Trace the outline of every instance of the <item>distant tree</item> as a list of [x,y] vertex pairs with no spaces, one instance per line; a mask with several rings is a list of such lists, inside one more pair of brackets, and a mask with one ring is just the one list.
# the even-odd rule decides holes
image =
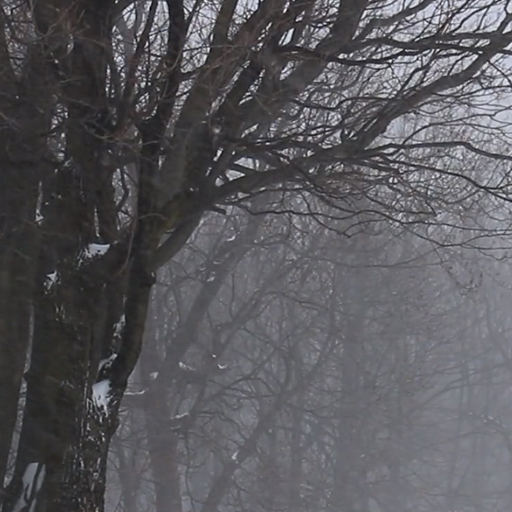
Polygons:
[[[260,227],[248,241],[243,215],[211,218],[199,228],[183,250],[158,278],[141,359],[123,403],[128,410],[120,433],[127,455],[112,454],[108,499],[113,509],[120,500],[125,510],[223,510],[273,511],[388,510],[494,510],[507,504],[509,436],[506,403],[510,381],[505,357],[495,345],[507,353],[504,335],[491,343],[485,331],[484,310],[479,303],[490,293],[489,322],[501,334],[509,322],[503,289],[487,289],[480,277],[475,288],[461,263],[468,258],[482,270],[492,262],[504,271],[508,266],[459,249],[432,251],[432,244],[404,233],[391,234],[388,229],[370,237],[367,230],[350,240],[316,228],[315,217],[294,218],[295,228],[282,216],[250,216]],[[180,365],[173,369],[166,356],[183,339],[189,340]],[[287,371],[290,379],[283,401],[278,387]],[[152,423],[146,430],[138,414],[142,409]],[[253,442],[239,459],[240,447],[249,436]],[[233,251],[244,256],[227,270]],[[124,460],[136,460],[127,479]],[[449,252],[449,272],[438,260]],[[267,423],[267,431],[255,430],[261,419]],[[136,493],[138,507],[129,507]],[[121,481],[121,494],[114,483]],[[268,409],[281,400],[278,409]]]
[[[110,441],[117,427],[120,403],[140,353],[155,271],[178,253],[202,222],[215,215],[233,216],[238,208],[251,208],[252,197],[267,192],[269,201],[256,209],[316,216],[317,221],[335,230],[340,220],[366,212],[365,223],[377,217],[410,226],[421,222],[421,236],[430,236],[434,225],[456,226],[467,211],[495,211],[497,201],[509,200],[509,126],[501,105],[509,99],[511,17],[505,0],[474,1],[428,0],[393,2],[361,0],[263,0],[259,2],[164,0],[4,0],[0,8],[0,240],[0,477],[4,479],[20,404],[23,408],[23,422],[16,445],[14,473],[3,495],[3,511],[101,511],[104,507],[106,464]],[[23,376],[27,387],[23,402],[19,400]]]

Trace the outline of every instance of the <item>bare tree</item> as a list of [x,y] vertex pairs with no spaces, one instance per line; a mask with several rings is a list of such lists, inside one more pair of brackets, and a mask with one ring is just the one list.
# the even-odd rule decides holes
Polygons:
[[[0,323],[0,396],[4,409],[0,419],[0,476],[4,478],[16,420],[19,392],[26,364],[26,398],[13,475],[4,495],[3,510],[103,510],[108,449],[118,422],[120,402],[140,353],[155,271],[176,255],[201,224],[219,213],[232,217],[237,208],[251,208],[250,197],[268,192],[267,209],[301,215],[315,214],[318,222],[335,229],[340,219],[355,218],[364,210],[368,219],[379,217],[409,225],[423,222],[422,235],[430,236],[432,226],[459,225],[464,212],[483,208],[488,212],[509,198],[509,126],[501,105],[509,91],[508,47],[512,39],[507,1],[454,2],[443,0],[391,2],[308,0],[265,0],[252,4],[227,0],[210,2],[105,0],[5,0],[1,6],[0,59],[2,63],[0,109],[2,131],[0,187],[1,272]],[[172,368],[177,368],[183,346],[177,343],[178,353],[168,353]],[[213,511],[219,499],[214,492],[204,506]]]

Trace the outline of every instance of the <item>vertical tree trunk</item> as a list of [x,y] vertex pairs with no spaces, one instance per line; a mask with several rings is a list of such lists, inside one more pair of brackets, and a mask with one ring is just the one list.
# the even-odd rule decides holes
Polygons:
[[148,440],[148,446],[151,463],[152,476],[155,489],[156,504],[155,512],[182,512],[182,502],[180,484],[180,476],[177,462],[178,454],[178,439],[176,435],[165,428],[169,425],[169,417],[165,417],[158,409],[157,401],[154,396],[151,400],[152,407],[145,408],[146,424]]
[[158,317],[159,309],[155,307],[148,325],[148,343],[144,352],[141,357],[140,366],[146,391],[143,403],[143,410],[145,422],[150,463],[156,501],[155,512],[182,512],[182,502],[180,476],[178,464],[178,437],[170,428],[172,411],[169,403],[168,390],[166,386],[167,380],[160,378],[153,380],[148,379],[150,372],[159,366],[158,345],[158,338],[154,320]]
[[[18,400],[21,383],[29,341],[31,317],[30,298],[30,267],[18,253],[34,250],[27,244],[19,244],[5,248],[0,258],[0,402],[2,406],[2,412],[0,416],[0,483],[4,480],[18,409]],[[21,282],[15,277],[21,275],[27,276],[27,282]],[[31,241],[28,235],[24,241]]]
[[290,458],[289,477],[288,510],[291,512],[299,512],[302,508],[302,491],[301,487],[302,477],[303,455],[302,442],[302,420],[304,404],[304,394],[302,390],[297,393],[297,398],[291,413],[291,427],[292,429],[290,443]]
[[[0,75],[1,96],[0,100],[2,143],[0,147],[0,402],[2,406],[0,417],[0,486],[3,484],[8,456],[17,415],[19,392],[28,349],[32,312],[32,296],[39,252],[40,238],[37,227],[37,204],[41,178],[51,171],[45,138],[40,135],[47,132],[50,126],[54,83],[47,69],[38,46],[29,49],[27,63],[16,91],[14,87],[14,77],[9,74],[9,67],[6,62]],[[5,41],[1,41],[0,54],[3,58],[2,52]]]
[[101,507],[103,496],[102,482],[108,442],[113,432],[116,408],[112,408],[112,414],[107,414],[107,405],[95,404],[91,396],[90,373],[96,375],[98,366],[92,368],[95,330],[100,312],[93,306],[101,301],[102,286],[98,284],[86,287],[83,281],[84,276],[62,264],[56,273],[56,284],[49,283],[47,277],[39,284],[35,299],[34,334],[30,366],[26,375],[27,385],[26,405],[14,476],[9,489],[10,498],[4,510],[16,510],[25,499],[28,475],[35,464],[40,472],[40,493],[32,498],[37,502],[36,511],[51,510],[86,510],[82,490],[87,489],[86,495]]
[[[362,389],[361,362],[364,357],[363,347],[366,317],[364,303],[364,292],[358,288],[357,272],[353,281],[343,284],[350,292],[350,298],[346,308],[348,315],[344,328],[344,338],[340,360],[340,382],[341,382],[335,443],[334,450],[333,481],[333,489],[330,500],[330,509],[334,511],[343,510],[358,512],[364,511],[365,496],[361,491],[361,451],[363,442],[361,429],[364,406]],[[338,284],[338,290],[343,290],[342,285]],[[339,274],[340,281],[344,275]]]

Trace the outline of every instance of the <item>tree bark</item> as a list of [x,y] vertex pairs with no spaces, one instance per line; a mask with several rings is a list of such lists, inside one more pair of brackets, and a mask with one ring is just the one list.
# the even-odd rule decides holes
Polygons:
[[[0,417],[0,487],[4,480],[9,452],[17,416],[19,393],[30,340],[32,317],[32,298],[40,244],[40,236],[37,226],[37,207],[41,178],[49,173],[51,168],[48,162],[48,150],[45,138],[40,135],[48,131],[51,123],[52,94],[54,89],[54,81],[48,76],[46,66],[38,46],[30,48],[27,65],[15,93],[14,86],[14,77],[9,74],[9,66],[5,61],[0,78],[0,83],[3,93],[0,99],[2,142],[0,146],[0,348],[0,402],[2,406]],[[1,51],[5,42],[1,36]]]

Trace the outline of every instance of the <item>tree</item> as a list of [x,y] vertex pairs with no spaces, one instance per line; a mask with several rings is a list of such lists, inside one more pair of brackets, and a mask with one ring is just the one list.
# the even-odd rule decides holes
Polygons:
[[508,92],[508,47],[512,40],[507,1],[454,2],[431,0],[401,2],[266,0],[250,5],[232,0],[213,2],[102,0],[4,0],[0,16],[1,97],[0,250],[0,399],[5,408],[0,418],[0,477],[4,477],[16,422],[19,395],[23,374],[27,388],[14,472],[4,495],[3,510],[103,510],[106,466],[109,443],[117,426],[120,402],[140,354],[150,295],[157,269],[177,254],[204,219],[250,207],[251,197],[267,192],[268,202],[253,208],[316,216],[318,222],[335,230],[339,219],[383,218],[409,226],[423,222],[420,234],[429,237],[433,226],[458,224],[463,213],[508,199],[508,126],[499,105]]
[[[482,285],[473,290],[448,277],[429,244],[407,236],[391,237],[388,231],[372,237],[359,236],[347,241],[321,229],[312,234],[316,219],[308,216],[300,221],[300,229],[290,230],[285,217],[265,218],[243,259],[225,275],[222,268],[230,249],[243,250],[245,229],[228,242],[223,242],[234,218],[216,219],[204,224],[159,279],[142,359],[124,405],[132,409],[123,424],[122,434],[127,460],[137,460],[130,482],[112,466],[109,497],[112,508],[127,510],[210,510],[213,502],[219,510],[408,510],[412,508],[450,510],[493,510],[507,504],[507,424],[495,394],[499,388],[505,401],[511,378],[503,375],[503,360],[484,334],[478,302],[483,295]],[[174,371],[164,359],[189,321],[197,336]],[[216,289],[202,322],[196,306]],[[157,421],[147,430],[137,413],[137,406]],[[286,368],[290,377],[286,399],[279,405],[280,392]],[[133,479],[139,480],[136,508],[128,508],[134,490]],[[245,439],[254,440],[241,457],[237,457]],[[508,325],[508,314],[504,320],[490,320],[502,328]],[[114,454],[113,466],[122,466],[122,456]],[[123,479],[121,496],[117,495],[115,481]],[[450,259],[452,276],[456,261],[454,253]],[[475,255],[458,249],[459,257]],[[189,264],[194,256],[204,264]],[[269,426],[268,430],[255,429],[262,424]],[[470,409],[464,402],[472,396]],[[493,302],[489,311],[499,310]]]

